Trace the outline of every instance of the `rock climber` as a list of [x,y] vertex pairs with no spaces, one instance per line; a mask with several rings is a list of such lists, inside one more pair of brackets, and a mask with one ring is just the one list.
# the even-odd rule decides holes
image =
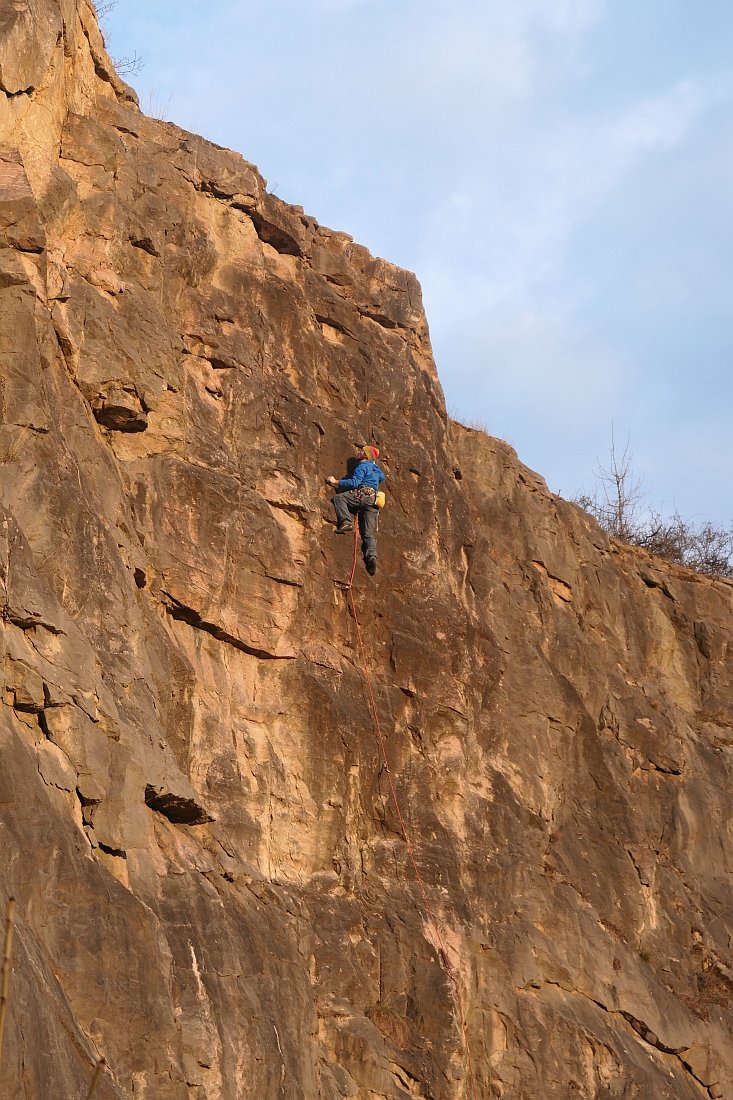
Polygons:
[[379,512],[378,499],[383,497],[378,486],[386,479],[376,461],[379,456],[378,448],[365,444],[355,444],[357,462],[352,475],[338,480],[333,475],[326,478],[328,484],[336,487],[338,491],[332,501],[338,521],[336,532],[342,534],[353,530],[352,515],[357,514],[362,543],[362,552],[367,572],[372,576],[376,573],[377,560],[376,534],[378,527]]

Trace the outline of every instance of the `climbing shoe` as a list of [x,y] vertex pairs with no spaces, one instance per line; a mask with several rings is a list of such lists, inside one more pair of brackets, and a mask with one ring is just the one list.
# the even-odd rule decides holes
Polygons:
[[370,576],[374,576],[377,570],[377,559],[370,556],[365,562],[366,569]]
[[336,528],[336,533],[342,534],[353,531],[353,523],[349,522],[344,523],[339,523]]

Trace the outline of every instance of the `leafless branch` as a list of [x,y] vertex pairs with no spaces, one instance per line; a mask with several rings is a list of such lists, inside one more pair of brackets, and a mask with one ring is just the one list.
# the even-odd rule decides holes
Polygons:
[[136,74],[143,68],[144,62],[142,58],[135,52],[132,56],[112,57],[112,61],[119,76],[128,76]]
[[95,4],[98,25],[106,48],[109,33],[106,21],[107,16],[113,11],[119,0],[98,0]]
[[168,113],[173,93],[171,92],[164,101],[160,88],[149,89],[144,108],[144,114],[153,119],[160,121],[168,121]]
[[641,522],[641,506],[647,494],[643,486],[643,477],[637,479],[633,470],[633,455],[630,448],[630,436],[619,456],[612,425],[609,466],[604,466],[599,463],[596,474],[596,485],[592,494],[581,494],[575,501],[596,517],[600,525],[614,537],[627,542],[633,541]]

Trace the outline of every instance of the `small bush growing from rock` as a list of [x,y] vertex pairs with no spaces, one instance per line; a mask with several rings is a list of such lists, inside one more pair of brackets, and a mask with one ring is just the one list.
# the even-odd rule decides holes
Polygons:
[[396,1047],[403,1048],[407,1045],[409,1034],[409,1024],[395,1009],[389,1001],[380,1001],[366,1009],[365,1014],[386,1038],[393,1042]]

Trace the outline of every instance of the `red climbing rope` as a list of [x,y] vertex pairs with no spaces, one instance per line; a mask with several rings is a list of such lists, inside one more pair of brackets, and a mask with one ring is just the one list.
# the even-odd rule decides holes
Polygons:
[[387,774],[392,798],[402,833],[428,916],[437,940],[445,968],[454,985],[460,1017],[462,1033],[473,1096],[473,1100],[477,1100],[477,1091],[460,989],[457,976],[450,962],[417,865],[412,845],[401,809],[389,765],[384,738],[381,729],[366,656],[359,619],[357,614],[353,586],[357,563],[358,538],[359,532],[358,517],[354,519],[354,546],[352,570],[348,587],[370,701],[384,768]]

